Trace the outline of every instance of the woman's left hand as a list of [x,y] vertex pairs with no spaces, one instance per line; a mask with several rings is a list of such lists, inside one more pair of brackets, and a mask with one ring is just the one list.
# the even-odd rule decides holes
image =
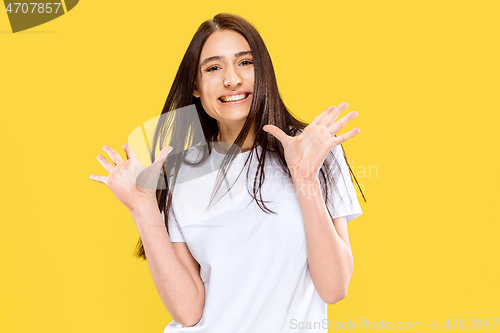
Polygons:
[[348,132],[337,137],[335,135],[351,120],[358,116],[357,112],[353,111],[336,121],[339,114],[348,107],[348,103],[344,102],[337,106],[331,106],[320,114],[304,129],[300,135],[293,137],[289,136],[276,126],[272,125],[266,125],[262,128],[267,131],[283,144],[284,149],[285,159],[293,179],[299,178],[308,179],[312,179],[317,178],[320,169],[329,152],[337,145],[342,143],[360,133],[360,128],[353,129]]

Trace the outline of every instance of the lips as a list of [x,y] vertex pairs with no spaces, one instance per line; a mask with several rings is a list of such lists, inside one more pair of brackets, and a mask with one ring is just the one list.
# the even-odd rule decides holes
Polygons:
[[[222,103],[230,103],[236,101],[236,102],[241,101],[243,101],[249,97],[247,96],[251,94],[251,92],[243,90],[239,90],[237,91],[232,91],[222,95],[217,99]],[[243,96],[238,96],[240,95],[245,95]]]
[[238,94],[222,96],[219,99],[220,101],[224,103],[235,102],[240,101],[246,99],[249,95],[251,93],[240,93],[242,94]]

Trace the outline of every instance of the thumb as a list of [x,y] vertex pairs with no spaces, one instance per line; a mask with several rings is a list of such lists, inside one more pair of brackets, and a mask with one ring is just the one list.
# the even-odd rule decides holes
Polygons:
[[173,148],[170,146],[166,146],[168,147],[163,148],[160,152],[156,159],[155,158],[154,164],[157,163],[162,163],[166,160],[167,156],[171,151]]
[[142,188],[149,189],[155,189],[157,186],[158,180],[163,164],[166,159],[168,154],[170,153],[173,148],[170,145],[161,150],[159,154],[153,163],[144,169],[137,178],[137,185]]
[[166,159],[168,154],[174,149],[170,146],[166,146],[168,147],[163,148],[160,152],[155,160],[152,165],[148,167],[152,169],[151,173],[155,175],[159,175],[161,171],[162,166]]
[[269,133],[277,139],[284,145],[288,138],[288,135],[284,133],[281,129],[276,126],[272,125],[265,125],[263,128],[263,130]]

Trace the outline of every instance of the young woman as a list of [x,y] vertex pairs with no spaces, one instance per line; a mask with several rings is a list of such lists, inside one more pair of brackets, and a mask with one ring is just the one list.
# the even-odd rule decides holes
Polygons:
[[[353,269],[353,260],[346,223],[362,214],[349,173],[350,169],[341,144],[361,131],[357,128],[337,137],[336,133],[358,114],[354,110],[337,121],[340,113],[348,107],[347,103],[329,107],[308,124],[294,118],[281,100],[271,60],[264,42],[253,26],[237,15],[220,14],[202,24],[194,36],[181,63],[156,129],[152,149],[152,165],[146,168],[138,161],[131,147],[125,144],[126,161],[110,146],[103,146],[114,164],[98,154],[98,160],[108,172],[108,176],[91,175],[91,179],[107,185],[121,202],[130,210],[140,235],[136,254],[147,260],[155,285],[161,298],[174,320],[166,326],[165,332],[327,332],[327,304],[336,303],[346,296]],[[187,106],[193,106],[197,119],[190,118]],[[168,128],[171,132],[169,145],[163,148]],[[155,159],[156,147],[160,152]]]

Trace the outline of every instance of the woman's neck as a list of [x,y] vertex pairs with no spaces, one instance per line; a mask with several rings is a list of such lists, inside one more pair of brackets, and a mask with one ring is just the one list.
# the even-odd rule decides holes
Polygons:
[[[226,154],[234,143],[241,129],[235,130],[230,133],[219,127],[219,131],[217,135],[214,139],[214,147],[219,153]],[[254,132],[254,127],[253,124],[241,148],[241,153],[248,151],[252,149],[255,138],[253,134]]]

